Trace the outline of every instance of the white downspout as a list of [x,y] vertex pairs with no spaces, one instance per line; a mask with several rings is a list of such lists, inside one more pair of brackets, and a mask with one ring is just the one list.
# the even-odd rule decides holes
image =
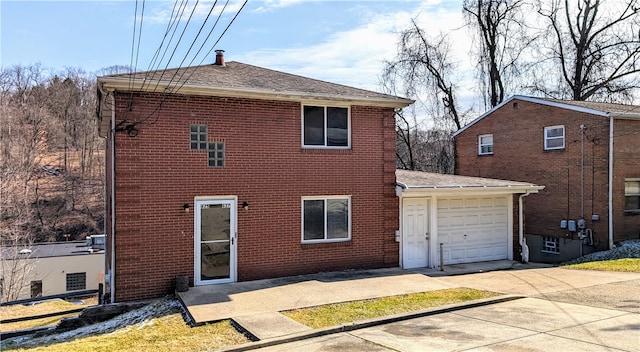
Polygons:
[[110,302],[115,303],[115,267],[116,263],[115,258],[115,185],[115,105],[115,96],[113,93],[111,96],[112,112],[111,116],[109,137],[111,140],[110,146],[111,160],[111,229],[111,261],[110,284]]
[[523,263],[527,263],[529,260],[529,249],[526,243],[526,239],[524,237],[524,232],[523,209],[523,198],[529,195],[531,193],[527,190],[525,194],[521,194],[519,197],[519,211],[518,218],[519,216],[518,223],[519,228],[518,231],[519,239],[519,243],[521,247],[521,257]]
[[609,164],[608,187],[608,249],[613,249],[613,184],[613,160],[614,152],[613,154],[614,140],[614,118],[611,116],[609,116],[610,123],[609,124]]

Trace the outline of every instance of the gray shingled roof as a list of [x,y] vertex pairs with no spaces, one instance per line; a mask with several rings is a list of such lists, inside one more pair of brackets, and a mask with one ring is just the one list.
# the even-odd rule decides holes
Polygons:
[[341,96],[371,100],[393,101],[407,105],[412,104],[412,100],[390,95],[309,78],[232,61],[223,66],[213,64],[175,69],[141,72],[130,74],[119,74],[99,77],[99,81],[106,82],[121,81],[128,81],[132,78],[136,81],[145,81],[148,87],[156,87],[157,82],[163,87],[170,83],[170,87],[191,86],[211,87],[229,89],[240,91],[249,91],[272,92],[280,94],[289,93],[296,95],[307,94],[311,95],[332,97]]
[[396,170],[396,184],[401,187],[407,189],[429,189],[451,189],[474,188],[527,188],[538,189],[541,187],[531,183],[496,179],[455,175],[403,170]]
[[513,100],[517,99],[534,103],[557,107],[565,109],[580,111],[605,117],[628,119],[636,119],[640,120],[640,105],[631,105],[608,103],[584,101],[574,101],[535,97],[514,95],[505,100],[501,103],[478,117],[453,134],[454,137],[461,133],[479,121],[488,116]]
[[611,103],[596,102],[586,101],[572,101],[553,99],[542,99],[552,102],[576,106],[584,108],[598,111],[609,114],[621,114],[636,113],[640,114],[640,105],[630,105]]

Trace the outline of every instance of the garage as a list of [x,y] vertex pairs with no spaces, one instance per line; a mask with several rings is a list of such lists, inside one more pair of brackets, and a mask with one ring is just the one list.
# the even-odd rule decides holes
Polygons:
[[514,198],[521,204],[527,195],[537,192],[544,188],[530,183],[453,175],[446,175],[414,171],[396,170],[396,192],[400,200],[400,228],[396,239],[400,244],[400,266],[404,268],[436,267],[446,265],[508,259],[513,260],[514,239],[523,246],[522,234],[524,230],[520,221],[514,225]]

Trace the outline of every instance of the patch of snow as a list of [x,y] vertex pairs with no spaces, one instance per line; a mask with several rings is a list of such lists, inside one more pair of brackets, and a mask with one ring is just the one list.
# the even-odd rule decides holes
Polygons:
[[181,312],[184,313],[183,308],[179,301],[173,298],[164,298],[153,302],[141,308],[117,316],[107,321],[60,333],[35,338],[31,335],[27,335],[4,340],[2,342],[2,349],[9,347],[19,347],[23,348],[38,345],[48,345],[54,343],[58,343],[91,335],[111,333],[117,330],[139,324],[138,329],[154,324],[149,320],[159,317]]
[[627,240],[621,242],[616,246],[610,250],[597,252],[592,253],[575,259],[565,263],[566,264],[576,264],[588,262],[620,259],[627,258],[640,258],[640,240]]

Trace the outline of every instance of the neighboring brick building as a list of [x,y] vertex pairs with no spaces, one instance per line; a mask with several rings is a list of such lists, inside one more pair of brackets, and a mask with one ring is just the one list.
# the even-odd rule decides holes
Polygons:
[[545,190],[526,198],[525,224],[532,261],[558,262],[572,258],[593,250],[606,249],[615,242],[640,237],[640,106],[574,101],[563,101],[520,96],[514,96],[478,118],[454,134],[456,149],[456,174],[531,182],[545,186]]
[[219,52],[216,64],[178,69],[98,77],[100,133],[106,140],[106,191],[107,275],[112,301],[120,301],[156,297],[172,292],[176,276],[188,276],[191,285],[239,281],[344,269],[391,267],[398,265],[399,248],[394,236],[398,226],[399,204],[394,191],[395,175],[395,145],[394,110],[410,105],[411,100],[311,79],[235,62],[226,63]]

